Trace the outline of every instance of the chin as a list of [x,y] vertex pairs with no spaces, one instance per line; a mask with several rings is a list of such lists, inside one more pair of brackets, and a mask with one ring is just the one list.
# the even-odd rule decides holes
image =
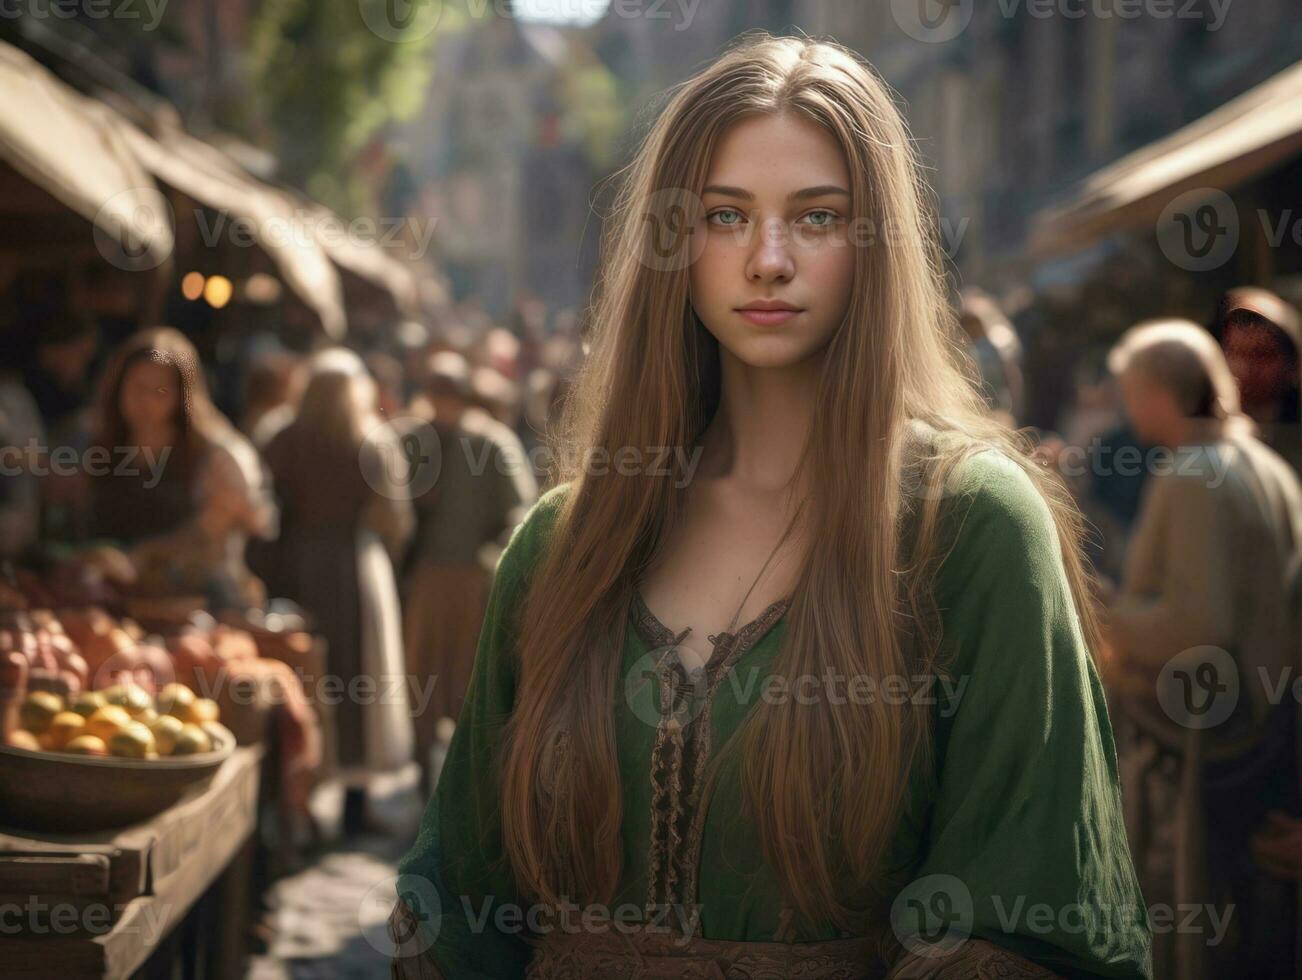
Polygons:
[[720,348],[747,366],[757,368],[783,368],[802,363],[822,351],[826,344],[808,337],[776,332],[766,334],[738,335],[715,335],[720,344]]

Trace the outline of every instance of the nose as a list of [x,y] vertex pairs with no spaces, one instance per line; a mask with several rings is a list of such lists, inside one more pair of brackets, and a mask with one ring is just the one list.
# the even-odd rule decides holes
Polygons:
[[795,265],[792,256],[785,223],[777,218],[760,222],[758,240],[753,246],[747,262],[746,275],[751,282],[787,282],[795,275]]

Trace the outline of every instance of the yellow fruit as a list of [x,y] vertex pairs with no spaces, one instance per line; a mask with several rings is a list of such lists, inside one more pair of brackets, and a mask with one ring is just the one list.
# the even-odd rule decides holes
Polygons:
[[154,721],[150,727],[155,739],[158,751],[162,755],[171,755],[177,739],[184,727],[184,723],[180,719],[170,715],[163,715]]
[[203,729],[194,724],[185,724],[178,736],[172,751],[172,755],[179,756],[196,754],[211,751],[211,745],[209,737]]
[[82,733],[97,737],[108,743],[112,736],[130,724],[132,720],[125,708],[117,705],[108,705],[98,710],[87,719]]
[[104,741],[97,737],[89,735],[79,735],[68,742],[64,747],[63,751],[74,754],[94,756],[108,756],[108,750]]
[[218,722],[205,722],[199,727],[208,735],[210,743],[210,750],[215,751],[222,749],[229,743],[235,743],[235,736],[230,730]]
[[201,725],[206,722],[215,722],[219,720],[220,710],[216,702],[207,698],[196,698],[189,707],[187,714],[181,716],[185,721],[197,725]]
[[148,728],[139,722],[132,721],[112,736],[107,743],[110,755],[132,758],[146,758],[157,754],[153,735]]
[[120,705],[124,697],[124,687],[121,683],[102,688],[96,692],[104,701],[105,704],[116,704]]
[[56,695],[47,691],[36,691],[29,694],[22,705],[20,713],[21,724],[23,728],[36,735],[44,734],[57,714],[61,713],[63,707],[61,699]]
[[84,717],[88,718],[108,703],[100,692],[91,692],[87,691],[78,694],[68,709]]
[[106,689],[105,698],[108,704],[120,706],[126,709],[133,718],[145,711],[152,709],[153,703],[151,698],[145,690],[137,685],[131,684],[125,684]]
[[180,683],[172,682],[163,687],[156,698],[157,708],[160,713],[174,715],[178,717],[185,718],[191,704],[196,700],[196,696],[191,689]]
[[153,723],[158,720],[159,714],[153,707],[149,707],[138,713],[133,716],[134,720],[138,721],[145,725],[152,728]]
[[5,739],[7,746],[31,751],[41,751],[41,746],[36,735],[24,729],[14,729]]
[[44,737],[48,748],[52,750],[62,750],[70,740],[82,734],[86,719],[81,715],[72,711],[64,711],[55,716],[48,727]]

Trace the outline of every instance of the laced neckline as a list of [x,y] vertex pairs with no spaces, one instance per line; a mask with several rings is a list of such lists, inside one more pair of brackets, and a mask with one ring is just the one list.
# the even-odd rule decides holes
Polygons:
[[[713,665],[721,654],[729,648],[734,652],[747,650],[766,634],[783,616],[791,604],[791,597],[783,597],[771,603],[752,619],[731,632],[726,630],[706,636],[715,649],[706,666]],[[645,642],[652,647],[675,647],[693,630],[689,625],[677,635],[652,612],[638,588],[634,588],[630,612],[635,627]]]

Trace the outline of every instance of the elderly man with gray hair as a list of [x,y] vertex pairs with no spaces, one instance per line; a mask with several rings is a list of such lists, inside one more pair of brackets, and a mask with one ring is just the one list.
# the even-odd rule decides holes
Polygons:
[[1296,793],[1293,740],[1296,704],[1280,704],[1276,692],[1297,670],[1297,621],[1291,580],[1302,544],[1302,488],[1288,463],[1256,437],[1254,423],[1240,411],[1239,393],[1224,356],[1210,333],[1190,321],[1164,320],[1141,323],[1126,333],[1109,356],[1129,418],[1149,452],[1151,474],[1126,559],[1124,582],[1107,615],[1111,655],[1106,674],[1123,721],[1119,729],[1130,829],[1145,895],[1170,896],[1171,904],[1235,910],[1223,937],[1177,930],[1166,950],[1154,945],[1156,975],[1272,977],[1287,944],[1277,938],[1288,924],[1290,894],[1252,868],[1248,841],[1270,806],[1287,806]]

